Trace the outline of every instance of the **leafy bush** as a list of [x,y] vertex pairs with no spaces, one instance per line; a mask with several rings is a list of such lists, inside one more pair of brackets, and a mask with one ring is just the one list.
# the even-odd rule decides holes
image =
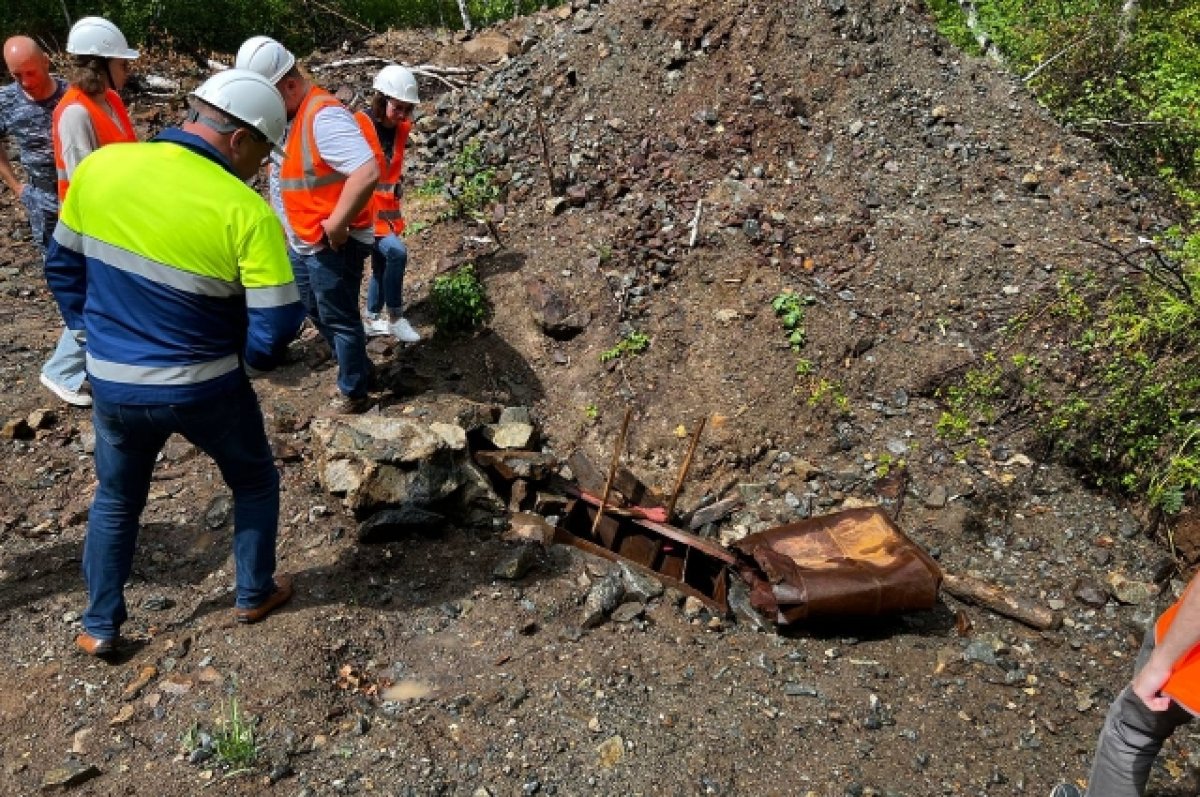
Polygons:
[[452,273],[435,278],[430,291],[430,297],[435,313],[435,324],[438,331],[448,334],[461,334],[469,332],[485,322],[490,311],[484,285],[478,278],[473,264],[467,263]]
[[488,206],[495,202],[499,195],[499,189],[494,168],[488,167],[483,163],[480,142],[476,139],[471,139],[453,160],[450,167],[450,179],[446,189],[454,208],[454,216],[458,218],[469,218],[479,220]]
[[[319,45],[337,45],[345,38],[393,28],[429,27],[462,28],[457,0],[325,0],[318,6],[305,6],[302,12],[295,3],[282,0],[103,0],[86,6],[71,1],[66,4],[76,18],[90,13],[105,16],[117,24],[132,42],[144,45],[170,45],[185,49],[213,49],[232,52],[250,35],[270,34],[302,54]],[[60,4],[54,0],[0,0],[0,30],[5,38],[19,32],[41,37],[54,50],[64,45],[69,27]],[[559,6],[564,0],[467,0],[468,13],[475,26],[483,26],[547,6]]]
[[[1155,175],[1168,181],[1181,199],[1200,210],[1200,97],[1200,4],[1180,2],[1138,3],[1133,14],[1123,13],[1122,4],[1104,0],[975,0],[979,29],[988,36],[1016,74],[1023,76],[1044,103],[1061,118],[1101,144],[1122,169],[1132,173]],[[952,42],[972,52],[978,52],[959,6],[950,0],[931,0],[941,30]]]

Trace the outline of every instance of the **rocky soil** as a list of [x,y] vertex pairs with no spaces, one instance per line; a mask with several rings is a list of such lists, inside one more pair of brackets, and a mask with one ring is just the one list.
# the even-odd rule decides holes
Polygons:
[[[1128,677],[1142,628],[1183,583],[1173,559],[1130,510],[1088,491],[1017,432],[981,446],[948,444],[936,435],[937,389],[983,356],[1014,316],[1044,311],[1061,276],[1090,268],[1115,273],[1090,238],[1122,245],[1170,221],[1083,141],[1055,124],[1012,76],[947,46],[920,5],[906,0],[577,2],[464,38],[396,31],[311,58],[316,79],[349,97],[366,91],[381,57],[430,66],[410,156],[409,195],[474,137],[504,194],[488,225],[438,220],[438,204],[413,197],[409,220],[429,225],[410,237],[409,316],[426,338],[413,347],[371,342],[382,377],[376,416],[428,422],[526,407],[546,455],[610,460],[625,409],[634,410],[623,463],[647,483],[669,493],[697,423],[708,420],[679,503],[684,518],[727,498],[728,513],[697,529],[724,542],[782,522],[880,501],[949,573],[974,574],[1063,617],[1061,628],[1041,632],[946,596],[934,610],[887,621],[837,621],[782,634],[700,610],[669,590],[588,628],[584,600],[614,565],[561,546],[525,548],[504,538],[505,512],[377,545],[358,542],[358,519],[319,477],[322,448],[312,425],[334,382],[327,355],[310,334],[296,343],[291,364],[257,384],[284,480],[279,566],[298,576],[297,600],[260,627],[232,623],[229,499],[213,466],[182,441],[171,441],[156,472],[129,594],[131,646],[114,666],[82,657],[71,646],[84,600],[78,563],[93,481],[90,415],[55,403],[36,381],[60,324],[18,209],[8,196],[0,226],[0,421],[0,641],[0,793],[19,795],[57,787],[81,794],[569,794],[1042,795],[1061,778],[1084,779],[1090,749],[1108,702]],[[428,292],[432,279],[467,261],[476,264],[495,310],[485,330],[467,339],[435,336]],[[130,106],[144,136],[179,119],[183,93],[203,78],[207,65],[167,54],[141,63]],[[1196,740],[1181,734],[1160,756],[1153,783],[1159,795],[1195,794]],[[214,742],[232,718],[231,700],[254,730],[258,760],[240,768]],[[770,304],[784,290],[806,297],[805,346],[794,352]],[[1020,345],[1052,357],[1050,314]],[[650,338],[643,354],[601,359],[633,331]]]

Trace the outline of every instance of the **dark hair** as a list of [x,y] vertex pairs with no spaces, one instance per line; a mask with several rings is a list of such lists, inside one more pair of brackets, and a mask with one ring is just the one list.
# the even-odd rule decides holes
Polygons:
[[386,109],[388,98],[380,92],[376,92],[371,101],[370,108],[370,114],[373,120],[379,122],[385,121]]
[[72,83],[87,95],[94,97],[103,94],[108,85],[108,59],[102,56],[90,55],[78,55],[74,58],[72,74]]

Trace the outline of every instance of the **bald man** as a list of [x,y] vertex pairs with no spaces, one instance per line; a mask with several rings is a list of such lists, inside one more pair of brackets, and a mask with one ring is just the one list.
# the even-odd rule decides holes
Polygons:
[[0,88],[0,138],[12,137],[17,143],[20,161],[26,176],[24,183],[18,176],[8,157],[5,142],[0,141],[0,178],[20,200],[26,211],[34,241],[39,245],[44,259],[56,222],[58,209],[56,175],[51,134],[53,112],[66,88],[65,82],[51,75],[49,58],[34,40],[26,36],[14,36],[5,41],[3,51],[5,63],[15,82]]

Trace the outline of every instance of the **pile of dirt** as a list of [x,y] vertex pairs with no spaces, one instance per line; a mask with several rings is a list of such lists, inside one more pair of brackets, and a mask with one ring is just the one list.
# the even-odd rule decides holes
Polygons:
[[[257,384],[284,479],[280,568],[298,574],[296,604],[252,631],[232,623],[229,501],[212,465],[181,441],[171,441],[156,472],[129,594],[131,651],[113,668],[75,655],[70,644],[84,603],[78,565],[92,483],[90,416],[51,404],[36,377],[60,324],[12,200],[0,225],[1,373],[0,418],[28,421],[0,446],[1,638],[7,651],[0,714],[8,729],[0,761],[11,794],[76,775],[81,793],[190,794],[210,784],[227,793],[345,794],[384,790],[406,794],[702,793],[707,794],[1038,794],[1064,775],[1081,778],[1107,702],[1124,683],[1140,629],[1178,585],[1168,559],[1127,511],[1089,492],[1017,437],[956,449],[936,436],[937,388],[979,359],[1010,319],[1045,308],[1063,274],[1112,271],[1088,239],[1127,242],[1168,222],[1086,142],[1057,126],[1013,77],[947,46],[921,5],[908,2],[609,2],[539,12],[466,39],[442,33],[398,32],[310,59],[316,79],[347,97],[365,91],[382,58],[425,66],[423,102],[409,156],[410,221],[430,225],[409,238],[408,315],[426,339],[407,349],[378,339],[369,345],[385,384],[376,412],[421,415],[442,401],[528,407],[551,453],[609,461],[626,407],[634,410],[624,463],[648,483],[670,491],[697,423],[708,422],[678,504],[687,518],[728,498],[730,511],[698,529],[724,541],[796,518],[881,501],[948,572],[973,573],[1065,616],[1062,629],[1039,632],[948,598],[934,611],[885,622],[845,622],[782,638],[688,608],[668,592],[621,621],[581,628],[581,603],[611,566],[554,546],[517,582],[494,575],[514,550],[488,529],[362,547],[354,541],[354,518],[317,484],[309,422],[329,399],[334,374],[317,340],[296,343],[294,362]],[[488,224],[443,220],[412,192],[430,176],[447,174],[455,154],[473,138],[503,195]],[[427,293],[434,277],[472,261],[494,307],[487,329],[465,340],[435,336]],[[182,94],[205,76],[206,63],[170,57],[146,62],[131,106],[144,136],[179,118]],[[234,697],[256,724],[260,763],[234,777],[187,732],[217,733]],[[802,300],[805,343],[795,349],[771,304],[788,291]],[[1189,794],[1183,771],[1195,745],[1180,739],[1161,756],[1161,781]],[[642,353],[603,357],[634,332],[650,341]],[[546,324],[545,297],[552,297],[569,325]]]

